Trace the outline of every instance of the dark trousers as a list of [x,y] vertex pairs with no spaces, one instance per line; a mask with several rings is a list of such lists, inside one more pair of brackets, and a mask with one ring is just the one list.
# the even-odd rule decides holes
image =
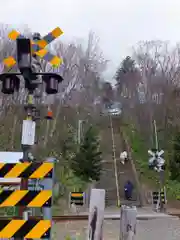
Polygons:
[[90,239],[94,240],[95,234],[95,228],[92,232],[92,238]]
[[96,228],[93,228],[91,225],[91,230],[89,236],[90,240],[94,240],[95,234],[95,232]]
[[126,200],[130,200],[131,199],[131,195],[129,191],[124,191],[125,197]]

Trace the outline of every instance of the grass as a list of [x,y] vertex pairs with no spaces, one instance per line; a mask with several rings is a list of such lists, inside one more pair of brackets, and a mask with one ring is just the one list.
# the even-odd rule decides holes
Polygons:
[[[131,123],[130,125],[123,126],[123,130],[128,137],[128,139],[131,145],[133,158],[135,159],[135,164],[139,175],[140,181],[141,182],[153,189],[157,189],[159,186],[159,174],[156,172],[148,168],[148,159],[149,157],[148,152],[148,148],[145,143],[145,142],[142,137]],[[165,185],[166,187],[168,200],[174,199],[179,200],[180,200],[180,183],[176,181],[173,181],[169,179],[169,174],[168,170],[167,170],[164,175],[165,181]],[[166,161],[168,162],[168,153],[164,156],[166,157]]]

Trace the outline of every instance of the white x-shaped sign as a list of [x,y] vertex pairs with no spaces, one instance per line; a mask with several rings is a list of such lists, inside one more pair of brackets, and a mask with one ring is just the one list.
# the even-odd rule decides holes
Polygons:
[[148,153],[152,156],[149,160],[149,164],[153,164],[154,160],[157,159],[157,165],[160,167],[164,165],[165,161],[165,160],[160,156],[164,154],[164,150],[158,151],[160,152],[157,151],[156,153],[151,150],[148,150]]
[[157,151],[156,153],[151,150],[148,150],[148,153],[153,157],[155,157],[157,153],[158,157],[159,157],[164,154],[164,150],[158,151],[160,152]]

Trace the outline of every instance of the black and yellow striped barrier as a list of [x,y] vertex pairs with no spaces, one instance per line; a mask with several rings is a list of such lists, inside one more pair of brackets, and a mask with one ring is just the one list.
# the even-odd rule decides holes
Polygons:
[[84,203],[84,196],[85,196],[83,192],[71,192],[70,195],[70,203],[73,204],[74,203],[76,205],[83,205]]
[[27,163],[16,163],[18,164],[12,163],[0,163],[0,178],[22,178],[35,179],[52,178],[53,168],[53,163],[31,163],[25,162]]
[[165,192],[163,188],[160,193],[161,200],[163,204],[166,204],[166,201]]
[[0,192],[0,208],[3,207],[23,206],[32,207],[51,207],[52,197],[52,191],[50,190],[35,191],[29,190],[4,190]]
[[162,188],[161,192],[157,191],[153,191],[152,194],[152,198],[154,206],[155,205],[159,202],[162,201],[163,204],[166,204],[166,201],[165,192]]
[[0,220],[0,238],[8,238],[8,239],[12,238],[16,239],[18,238],[33,239],[50,238],[50,234],[51,222],[50,220]]

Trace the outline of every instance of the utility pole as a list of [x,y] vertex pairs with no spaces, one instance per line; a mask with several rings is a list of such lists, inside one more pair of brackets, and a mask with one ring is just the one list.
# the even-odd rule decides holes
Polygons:
[[[161,193],[160,195],[162,188],[163,190],[163,170],[161,169],[159,169],[159,184],[160,190],[158,191],[160,191],[159,195],[160,203],[160,210],[162,213],[163,209],[163,204],[161,196]],[[154,120],[153,123],[154,127],[155,139],[155,143],[156,151],[159,152],[158,136],[157,131],[156,120]]]
[[[159,180],[160,190],[159,194],[160,202],[160,210],[161,212],[164,211],[164,206],[161,192],[164,191],[165,191],[164,186],[164,171],[161,167],[159,170]],[[155,145],[158,152],[159,152],[159,145],[158,140],[157,129],[156,122],[154,119],[154,123],[155,139]]]
[[156,120],[153,121],[154,126],[155,138],[155,144],[157,151],[159,149],[158,138],[157,131]]
[[83,120],[78,120],[78,144],[82,143],[81,142],[81,139],[82,127]]

